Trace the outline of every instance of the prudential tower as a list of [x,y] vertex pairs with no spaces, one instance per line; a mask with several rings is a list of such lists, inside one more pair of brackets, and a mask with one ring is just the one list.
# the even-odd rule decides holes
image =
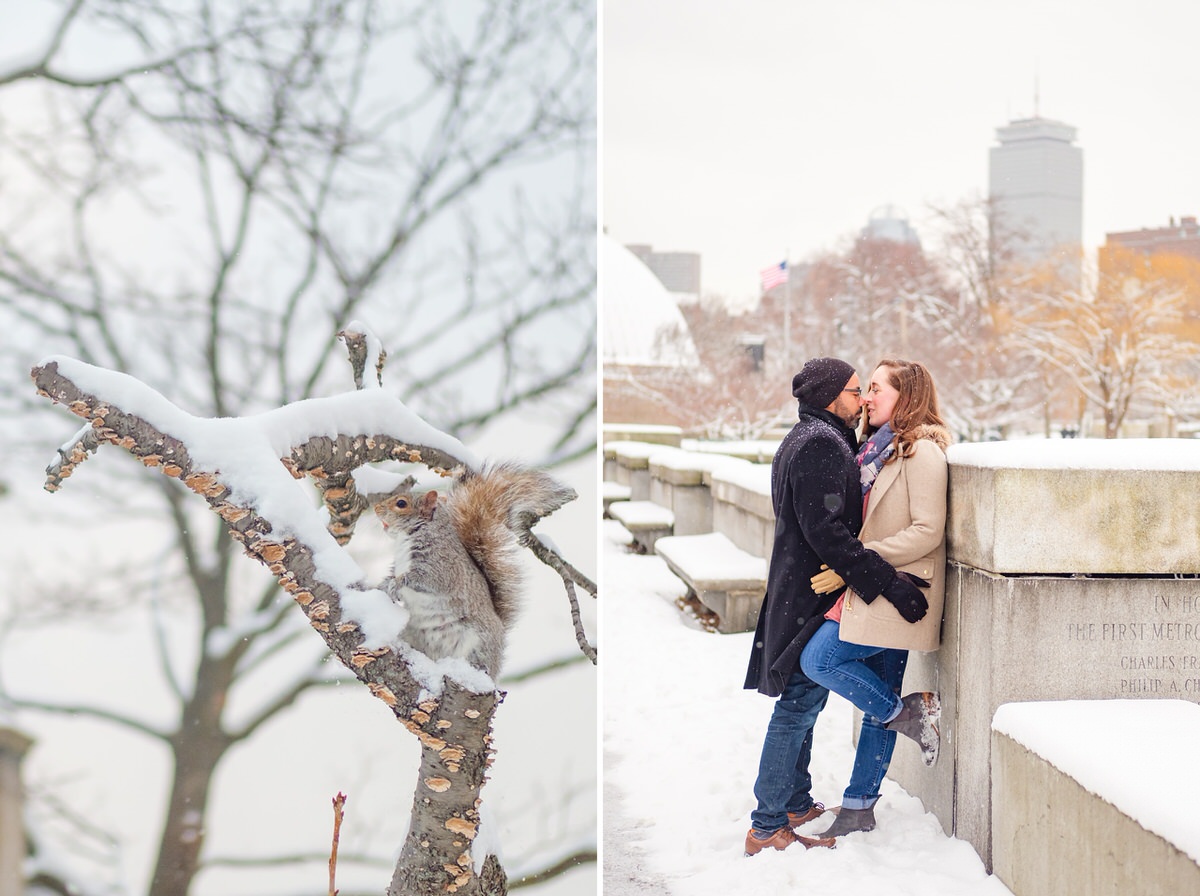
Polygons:
[[989,169],[989,197],[992,201],[995,224],[992,235],[994,241],[1007,243],[1018,260],[1027,263],[1052,263],[1065,273],[1079,268],[1082,237],[1083,150],[1075,145],[1076,128],[1061,122],[1036,116],[1012,121],[996,130],[999,145],[990,148]]

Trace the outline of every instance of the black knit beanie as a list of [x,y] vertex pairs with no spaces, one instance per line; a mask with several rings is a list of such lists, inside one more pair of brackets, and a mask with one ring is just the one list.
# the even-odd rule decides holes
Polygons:
[[792,378],[792,393],[801,402],[815,408],[826,408],[837,398],[856,371],[851,365],[839,359],[826,357],[811,359],[806,362],[801,371]]

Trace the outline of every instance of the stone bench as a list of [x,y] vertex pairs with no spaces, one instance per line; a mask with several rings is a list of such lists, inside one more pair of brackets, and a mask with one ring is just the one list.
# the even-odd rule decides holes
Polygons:
[[649,458],[650,481],[650,499],[675,513],[674,535],[693,535],[714,531],[712,481],[714,471],[748,468],[749,463],[741,459],[715,453],[689,451],[662,451],[651,454]]
[[1200,740],[1200,705],[1182,700],[1074,700],[1001,704],[992,721],[992,871],[1018,896],[1055,896],[1069,892],[1094,896],[1163,896],[1200,892],[1200,827],[1195,823],[1200,787],[1191,762],[1191,750]]
[[[640,426],[617,424],[603,424],[603,479],[630,485],[632,474],[622,469],[621,457],[637,457],[658,448],[679,449],[683,434],[678,427],[660,426]],[[632,461],[634,467],[640,468],[645,465],[640,459]],[[630,460],[625,460],[625,467],[630,468]],[[638,499],[644,499],[648,495],[638,495]]]
[[770,465],[748,463],[735,466],[723,466],[713,471],[710,478],[713,504],[713,531],[723,533],[739,548],[754,556],[768,558],[773,550],[775,519],[771,496]]
[[679,447],[682,441],[682,431],[680,427],[668,425],[616,423],[605,423],[602,427],[602,437],[605,444],[620,441],[635,441]]
[[767,560],[742,550],[721,532],[697,535],[663,537],[656,542],[655,550],[675,575],[680,578],[703,605],[717,614],[719,621],[717,628],[722,634],[755,630],[766,586]]
[[621,523],[633,539],[635,549],[640,553],[654,553],[656,541],[663,537],[671,535],[674,524],[674,514],[670,510],[650,501],[617,501],[609,506],[609,516]]
[[630,488],[632,501],[643,501],[651,499],[650,457],[658,453],[680,452],[681,449],[651,443],[628,441],[620,441],[606,444],[604,449],[605,455],[605,466],[604,479]]
[[725,441],[713,442],[698,441],[690,445],[691,450],[700,453],[705,453],[732,457],[758,464],[770,464],[780,444],[781,439],[763,439],[759,440]]
[[603,518],[610,518],[610,507],[614,502],[623,501],[629,501],[631,498],[631,491],[630,487],[616,482],[605,480],[602,484]]

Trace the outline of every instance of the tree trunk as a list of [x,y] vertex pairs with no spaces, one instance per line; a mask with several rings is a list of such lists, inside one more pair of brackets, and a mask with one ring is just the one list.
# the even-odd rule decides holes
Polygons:
[[201,738],[194,735],[186,741],[187,750],[176,749],[174,755],[175,767],[169,804],[155,871],[148,896],[186,896],[198,869],[204,834],[203,821],[206,817],[210,786],[216,766],[225,748],[210,737]]
[[471,849],[480,828],[478,798],[491,762],[491,726],[499,696],[472,694],[448,682],[441,701],[427,700],[401,722],[419,738],[422,746],[420,770],[411,813],[410,826],[386,896],[409,896],[413,894],[460,893],[472,896],[504,896],[507,892],[506,876],[495,855],[484,856],[480,874],[475,873],[476,858]]
[[157,861],[148,896],[186,896],[199,869],[211,784],[217,766],[232,742],[222,727],[222,716],[229,685],[230,671],[227,663],[215,662],[205,656],[201,658],[196,678],[198,691],[184,706],[179,730],[171,739],[174,767],[171,791]]

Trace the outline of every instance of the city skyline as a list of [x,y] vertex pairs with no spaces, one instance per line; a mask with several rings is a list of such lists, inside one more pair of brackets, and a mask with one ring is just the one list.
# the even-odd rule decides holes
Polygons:
[[749,0],[734,13],[713,0],[668,0],[644,7],[627,0],[607,0],[604,6],[602,101],[602,227],[620,243],[652,243],[656,250],[701,253],[704,294],[721,293],[736,304],[757,299],[758,270],[787,256],[793,264],[845,245],[881,206],[898,206],[926,240],[929,204],[950,205],[987,195],[989,158],[999,127],[1037,115],[1075,127],[1084,156],[1083,247],[1094,252],[1108,232],[1155,228],[1200,210],[1200,125],[1186,113],[1200,89],[1200,74],[1189,61],[1188,36],[1200,22],[1200,6],[1176,0],[1153,0],[1135,10],[1123,3],[1019,0],[998,8],[931,0],[902,4],[855,0],[832,6]]

